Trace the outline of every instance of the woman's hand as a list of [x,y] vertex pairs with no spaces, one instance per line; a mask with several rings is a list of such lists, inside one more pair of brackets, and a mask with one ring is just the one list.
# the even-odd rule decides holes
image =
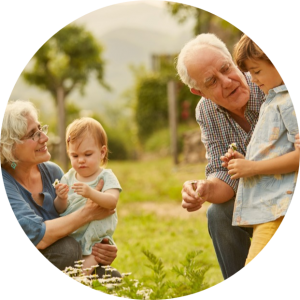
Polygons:
[[93,254],[97,262],[103,265],[111,265],[114,260],[117,256],[117,252],[118,250],[116,246],[114,245],[110,245],[108,239],[106,238],[104,238],[101,243],[97,243],[93,246],[92,251],[92,256]]
[[[87,199],[86,203],[83,209],[84,212],[89,221],[90,222],[94,220],[100,220],[105,218],[115,213],[115,210],[106,209],[102,207],[101,207],[90,199]],[[104,183],[103,179],[101,179],[95,188],[96,190],[101,191],[104,185]]]

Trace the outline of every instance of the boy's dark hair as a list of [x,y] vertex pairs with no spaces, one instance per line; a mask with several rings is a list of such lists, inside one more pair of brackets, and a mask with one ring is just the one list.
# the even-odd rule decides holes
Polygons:
[[235,63],[241,71],[246,72],[248,71],[245,66],[245,61],[250,59],[253,60],[264,60],[268,62],[273,65],[269,58],[266,55],[248,36],[244,35],[243,35],[239,41],[235,46],[234,48],[233,55],[234,61]]

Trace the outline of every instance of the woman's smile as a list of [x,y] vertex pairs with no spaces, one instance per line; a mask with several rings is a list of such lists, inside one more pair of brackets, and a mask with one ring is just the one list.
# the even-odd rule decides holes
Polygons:
[[47,145],[44,145],[44,146],[37,150],[35,151],[38,152],[46,152],[48,150]]

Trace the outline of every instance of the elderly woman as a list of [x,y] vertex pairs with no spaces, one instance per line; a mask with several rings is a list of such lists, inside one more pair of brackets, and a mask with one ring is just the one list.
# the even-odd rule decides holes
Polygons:
[[[81,248],[77,241],[67,235],[85,224],[95,220],[103,219],[115,212],[98,207],[89,199],[83,208],[61,218],[55,209],[53,202],[56,196],[53,184],[56,179],[61,179],[63,173],[59,166],[49,161],[51,156],[47,148],[48,135],[48,125],[41,126],[38,120],[37,110],[31,102],[18,100],[8,103],[4,116],[1,132],[1,165],[3,180],[8,198],[15,215],[25,233],[32,242],[48,260],[61,270],[68,266],[74,265],[74,261],[81,260]],[[103,265],[111,265],[117,254],[117,248],[112,245],[99,243],[94,246],[92,253],[97,261]],[[96,268],[99,276],[103,276],[103,268]],[[103,187],[103,181],[97,187],[98,191]],[[117,271],[115,276],[121,275]]]

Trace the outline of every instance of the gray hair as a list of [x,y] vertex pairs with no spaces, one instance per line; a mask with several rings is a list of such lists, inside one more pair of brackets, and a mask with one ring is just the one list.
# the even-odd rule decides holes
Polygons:
[[1,165],[10,162],[18,162],[13,153],[13,149],[16,143],[24,143],[20,140],[26,135],[28,125],[27,120],[28,116],[31,116],[37,120],[38,118],[38,114],[37,110],[31,101],[17,100],[15,101],[9,101],[4,114],[1,132],[0,150],[1,152]]
[[232,60],[232,57],[224,42],[219,39],[216,35],[208,33],[204,33],[206,34],[201,34],[196,37],[187,43],[182,49],[177,59],[177,71],[180,78],[182,82],[190,88],[198,88],[196,80],[192,79],[189,75],[185,64],[186,62],[186,58],[191,55],[201,48],[205,46],[209,46],[214,47],[220,50],[228,57]]

